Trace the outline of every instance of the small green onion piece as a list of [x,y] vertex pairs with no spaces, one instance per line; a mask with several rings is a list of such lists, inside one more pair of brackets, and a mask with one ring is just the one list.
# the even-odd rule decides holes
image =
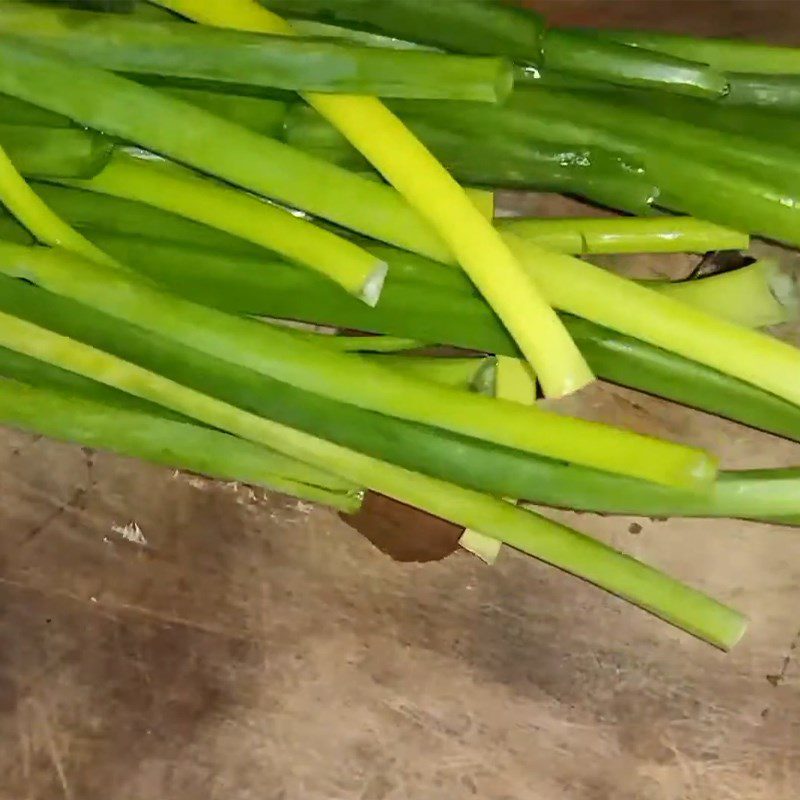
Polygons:
[[709,277],[674,282],[644,281],[642,285],[721,318],[745,327],[758,328],[785,323],[798,317],[798,294],[795,279],[780,270],[778,263],[768,258],[738,269]]
[[464,192],[485,219],[491,222],[494,218],[495,214],[495,196],[494,191],[465,187]]
[[361,357],[322,348],[276,328],[253,321],[230,316],[156,290],[150,283],[110,270],[62,252],[2,243],[0,247],[0,270],[11,277],[24,278],[41,287],[216,357],[321,395],[394,416],[428,424],[512,447],[699,491],[715,479],[716,461],[703,451],[593,423],[439,386],[373,365]]
[[696,96],[714,98],[722,96],[728,89],[725,75],[704,64],[641,47],[632,47],[596,36],[588,31],[551,29],[545,33],[543,49],[543,66],[547,69],[617,84],[657,89]]
[[651,218],[518,218],[498,220],[497,226],[500,230],[513,233],[542,247],[559,252],[573,254],[668,253],[679,252],[708,252],[714,250],[747,249],[750,243],[749,235],[692,217],[660,216]]
[[378,302],[387,270],[387,265],[353,243],[292,214],[286,210],[263,201],[251,195],[202,177],[178,165],[132,154],[118,152],[98,175],[87,181],[68,181],[69,185],[144,203],[172,212],[221,230],[272,250],[322,273],[371,306]]
[[50,210],[28,185],[17,170],[4,149],[0,145],[0,199],[9,210],[40,242],[65,249],[82,255],[97,262],[116,267],[117,263],[66,223]]
[[74,129],[60,129],[38,126],[0,124],[0,143],[17,170],[25,177],[89,178],[98,173],[107,164],[113,149],[111,141],[93,132]]
[[445,100],[465,100],[496,103],[505,99],[514,84],[511,63],[504,58],[480,58],[419,50],[401,52],[322,39],[307,40],[188,25],[181,22],[144,20],[131,16],[103,14],[69,9],[43,8],[6,0],[0,4],[0,35],[18,36],[48,46],[78,61],[120,73],[209,81],[250,87]]
[[[543,300],[534,281],[529,278],[493,226],[485,219],[452,177],[389,109],[373,96],[306,94],[305,99],[343,134],[430,224],[509,330],[526,358],[536,370],[546,396],[558,397],[574,392],[593,381],[594,377],[555,313]],[[158,0],[160,4],[196,20],[224,27],[236,27],[260,32],[292,36],[295,32],[283,19],[259,7],[254,0],[209,3],[204,0]]]
[[[696,495],[678,491],[655,491],[640,481],[615,481],[614,476],[588,469],[579,470],[554,460],[537,458],[517,450],[490,445],[468,437],[371,412],[314,395],[205,355],[191,348],[169,342],[146,331],[20,281],[0,275],[0,310],[74,340],[84,343],[242,409],[405,468],[496,496],[522,497],[552,505],[584,504],[590,509],[657,511],[667,508],[677,513],[703,513],[704,505]],[[186,421],[186,417],[82,377],[6,350],[0,350],[0,374],[31,384],[55,388],[80,397]],[[738,514],[799,511],[797,490],[787,483],[782,494],[768,488],[779,478],[797,479],[797,470],[767,473],[768,491],[761,493],[755,483],[743,502],[732,506],[729,499],[705,509],[724,517],[727,509]],[[751,478],[743,473],[734,473],[733,478]]]
[[682,58],[694,59],[721,71],[770,74],[775,73],[800,74],[800,48],[784,47],[741,39],[705,38],[649,31],[597,30],[595,35],[636,47],[647,48]]
[[490,566],[492,566],[496,563],[502,548],[502,542],[496,539],[471,529],[465,529],[459,540],[459,545],[464,549],[476,556]]
[[[414,113],[417,104],[403,104],[401,118],[460,183],[510,188],[523,188],[583,195],[599,203],[634,213],[649,213],[650,204],[657,192],[642,169],[634,167],[618,156],[598,149],[535,141],[522,142],[490,130],[485,136],[458,129],[458,119],[437,117],[432,121]],[[286,115],[284,140],[297,148],[347,168],[363,168],[366,162],[345,138],[310,108],[297,105]],[[459,106],[454,116],[461,116],[463,106]]]
[[497,359],[495,395],[498,398],[520,403],[524,405],[531,405],[535,403],[537,394],[537,380],[529,365],[523,360],[512,357],[500,355]]
[[494,397],[497,365],[495,357],[434,357],[391,355],[374,355],[366,357],[374,363],[388,369],[394,370],[438,384],[465,391],[476,391]]
[[0,345],[97,380],[196,419],[211,426],[268,447],[300,461],[315,464],[329,472],[466,527],[471,527],[598,585],[724,650],[733,647],[745,632],[746,620],[741,614],[631,558],[576,531],[483,494],[399,468],[251,414],[99,351],[3,313],[0,317]]
[[347,513],[353,513],[361,503],[357,489],[346,490],[344,481],[329,478],[327,474],[256,444],[209,428],[148,413],[76,397],[53,389],[31,386],[5,378],[0,380],[0,423],[30,432],[160,464],[175,469],[187,470],[220,479],[255,484],[303,499],[324,503]]
[[696,361],[761,388],[795,404],[800,404],[800,350],[774,338],[733,324],[587,263],[568,256],[549,254],[549,262],[542,258],[541,249],[510,234],[505,234],[505,238],[555,307]]

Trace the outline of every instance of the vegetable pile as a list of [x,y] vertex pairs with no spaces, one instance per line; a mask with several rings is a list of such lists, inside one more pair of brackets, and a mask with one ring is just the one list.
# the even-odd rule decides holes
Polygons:
[[[591,262],[598,254],[745,251],[751,234],[800,246],[800,171],[795,156],[800,100],[800,50],[655,33],[549,29],[537,16],[497,0],[160,0],[156,3],[0,2],[0,307],[0,423],[228,480],[245,481],[355,513],[366,491],[378,492],[465,527],[468,548],[487,554],[498,541],[572,573],[725,650],[740,640],[746,623],[742,614],[605,545],[530,509],[529,504],[612,514],[733,517],[800,525],[800,469],[720,471],[713,453],[566,415],[536,403],[537,386],[546,398],[564,397],[601,378],[800,442],[800,351],[761,329],[793,319],[797,304],[792,280],[767,259],[719,274],[676,282],[630,280]],[[626,214],[609,218],[529,219],[494,218],[495,189],[568,193]]]

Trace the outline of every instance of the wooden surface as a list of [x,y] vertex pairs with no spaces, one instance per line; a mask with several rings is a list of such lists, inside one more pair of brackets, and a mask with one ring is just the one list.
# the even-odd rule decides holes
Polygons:
[[[6,431],[0,442],[0,799],[10,800],[461,800],[794,800],[800,795],[800,535],[790,530],[730,521],[660,521],[561,515],[583,529],[733,604],[751,616],[751,630],[736,651],[726,656],[564,574],[507,550],[493,570],[463,554],[427,565],[394,563],[329,511],[244,487],[223,485]],[[564,409],[713,448],[728,466],[797,464],[798,446],[615,388],[600,387]],[[676,29],[795,36],[800,14],[796,3],[578,3],[562,0],[542,5],[571,21],[643,25],[650,18]]]

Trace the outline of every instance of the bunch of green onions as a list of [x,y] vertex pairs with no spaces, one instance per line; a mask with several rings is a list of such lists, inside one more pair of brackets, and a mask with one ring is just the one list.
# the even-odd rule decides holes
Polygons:
[[[253,483],[353,513],[367,491],[379,492],[461,525],[480,540],[504,543],[581,577],[726,650],[746,628],[743,615],[616,550],[529,509],[528,503],[602,513],[736,517],[794,525],[800,522],[800,472],[790,469],[720,472],[714,455],[695,447],[563,415],[536,404],[537,391],[556,399],[601,378],[800,441],[800,351],[760,329],[793,319],[798,307],[793,282],[772,260],[758,260],[728,273],[676,282],[628,280],[591,262],[595,254],[745,251],[751,234],[799,243],[792,96],[800,58],[793,50],[642,34],[548,29],[537,16],[491,0],[424,3],[414,0],[171,0],[127,5],[124,13],[0,0],[0,197],[7,212],[0,220],[0,421],[8,425],[224,479]],[[494,219],[493,190],[500,188],[570,193],[634,216],[586,219]],[[319,325],[358,333],[321,334]]]

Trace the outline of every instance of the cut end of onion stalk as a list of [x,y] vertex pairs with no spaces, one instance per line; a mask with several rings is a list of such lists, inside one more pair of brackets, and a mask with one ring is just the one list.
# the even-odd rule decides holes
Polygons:
[[785,323],[796,318],[798,311],[798,295],[795,280],[789,275],[783,272],[777,262],[771,259],[764,259],[732,271],[708,277],[675,282],[658,283],[654,286],[658,291],[723,319],[748,328],[758,328]]
[[388,264],[385,262],[378,262],[363,285],[360,297],[367,305],[374,308],[377,304],[380,298],[388,271]]
[[766,260],[757,263],[762,264],[766,274],[767,283],[773,296],[778,302],[785,313],[785,318],[779,321],[784,322],[795,321],[800,315],[800,295],[795,277],[783,271],[777,263]]

